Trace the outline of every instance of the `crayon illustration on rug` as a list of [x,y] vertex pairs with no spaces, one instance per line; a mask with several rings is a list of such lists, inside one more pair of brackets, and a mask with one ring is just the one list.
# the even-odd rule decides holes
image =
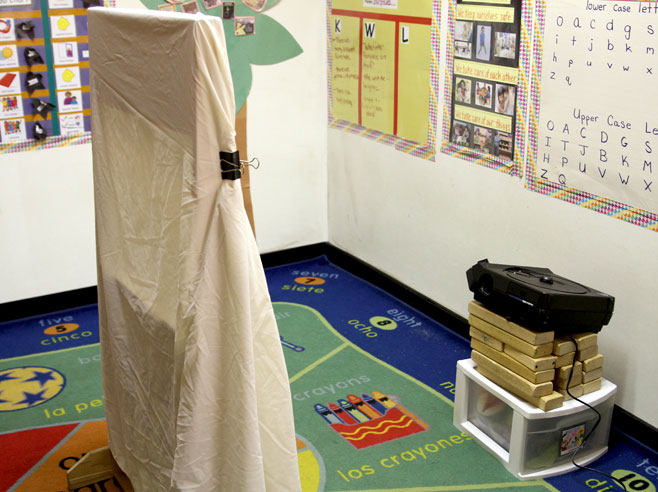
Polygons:
[[[303,492],[375,491],[422,492],[524,489],[529,492],[611,491],[622,490],[613,480],[586,469],[556,477],[520,482],[488,452],[452,424],[456,361],[470,357],[469,342],[383,291],[322,258],[266,269],[266,274],[288,369],[295,416],[299,465]],[[68,311],[0,324],[0,492],[66,492],[66,471],[87,452],[107,445],[100,368],[97,310],[95,305]],[[612,429],[608,453],[591,465],[624,481],[629,490],[656,491],[658,454]],[[498,402],[485,395],[476,399],[473,409],[492,423],[500,413],[500,436],[510,429]],[[583,430],[575,425],[550,452],[559,454],[579,443]],[[122,489],[111,479],[82,488],[78,492],[118,492]]]

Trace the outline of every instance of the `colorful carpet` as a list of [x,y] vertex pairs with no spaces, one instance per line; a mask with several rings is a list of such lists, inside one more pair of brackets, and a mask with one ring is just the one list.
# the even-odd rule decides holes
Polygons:
[[[587,469],[545,479],[520,482],[488,452],[452,425],[456,361],[469,357],[469,342],[379,289],[322,258],[268,269],[266,273],[288,367],[294,406],[299,460],[304,492],[366,491],[371,492],[425,492],[523,489],[527,491],[606,491],[623,490],[610,479]],[[0,325],[0,490],[15,492],[63,492],[67,489],[65,472],[87,452],[107,444],[101,383],[96,305]],[[628,490],[657,491],[658,454],[613,429],[608,453],[591,465],[623,480]],[[78,490],[82,492],[120,492],[117,484],[107,480]]]

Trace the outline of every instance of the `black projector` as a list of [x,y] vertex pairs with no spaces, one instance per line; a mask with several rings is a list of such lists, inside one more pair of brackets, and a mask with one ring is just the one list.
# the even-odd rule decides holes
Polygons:
[[559,276],[546,268],[491,264],[485,258],[473,266],[466,272],[469,288],[474,294],[474,298],[490,310],[520,325],[536,331],[554,331],[558,334],[570,334],[584,332],[599,332],[610,320],[614,307],[614,297]]

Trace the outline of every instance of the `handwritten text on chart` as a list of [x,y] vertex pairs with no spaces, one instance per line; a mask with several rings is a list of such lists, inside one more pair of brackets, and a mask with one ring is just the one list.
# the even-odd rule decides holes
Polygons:
[[537,177],[653,212],[658,211],[657,187],[653,177],[654,152],[658,151],[658,118],[653,114],[647,90],[658,82],[658,4],[649,5],[620,2],[588,2],[576,5],[573,0],[552,0],[547,5],[544,49],[537,163]]

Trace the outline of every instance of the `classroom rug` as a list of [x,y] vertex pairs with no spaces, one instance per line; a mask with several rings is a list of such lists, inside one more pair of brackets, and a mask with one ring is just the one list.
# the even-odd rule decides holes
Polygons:
[[[623,490],[612,479],[588,470],[580,470],[556,477],[519,482],[490,453],[452,425],[456,362],[470,356],[469,342],[380,289],[322,258],[266,269],[266,273],[291,383],[303,492],[421,492],[509,490],[568,492]],[[66,492],[66,471],[86,453],[107,444],[101,381],[97,315],[96,305],[0,324],[0,492]],[[657,491],[658,454],[613,428],[607,453],[590,466],[623,480],[628,490]],[[122,489],[111,479],[81,488],[79,492],[117,492]]]

